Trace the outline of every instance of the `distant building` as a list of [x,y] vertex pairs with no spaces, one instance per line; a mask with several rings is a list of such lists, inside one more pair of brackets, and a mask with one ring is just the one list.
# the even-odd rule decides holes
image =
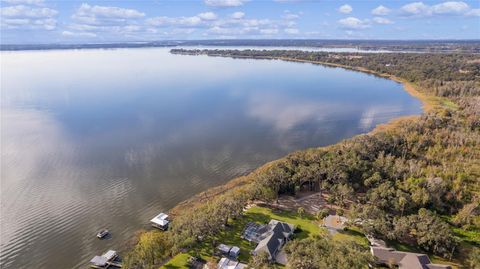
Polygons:
[[373,256],[377,258],[377,263],[380,265],[393,265],[398,266],[399,269],[453,269],[448,265],[436,264],[432,264],[428,256],[423,254],[408,252],[397,251],[391,248],[381,247],[371,247],[371,252]]
[[293,225],[275,220],[271,220],[268,225],[268,230],[265,237],[259,242],[257,246],[253,252],[254,256],[262,252],[266,252],[268,255],[270,260],[274,260],[276,256],[281,248],[291,236],[296,228]]
[[222,257],[217,265],[217,269],[242,269],[247,267],[247,265],[239,262],[237,261],[231,260],[228,258]]

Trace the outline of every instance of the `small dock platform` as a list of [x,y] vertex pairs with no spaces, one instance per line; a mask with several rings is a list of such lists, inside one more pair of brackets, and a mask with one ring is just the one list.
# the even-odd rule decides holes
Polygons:
[[121,268],[122,264],[117,260],[118,256],[117,252],[113,250],[108,250],[108,251],[100,256],[95,256],[90,262],[90,268],[100,269],[113,268]]

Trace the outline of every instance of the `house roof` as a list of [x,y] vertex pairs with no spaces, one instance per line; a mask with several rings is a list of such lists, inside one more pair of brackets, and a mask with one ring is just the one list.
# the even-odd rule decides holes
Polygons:
[[231,260],[227,258],[223,257],[223,259],[222,257],[217,265],[217,268],[220,269],[242,269],[246,267],[246,264],[241,263],[237,261]]
[[169,223],[168,218],[169,217],[168,215],[164,213],[161,213],[159,214],[153,218],[151,220],[152,223],[162,226],[166,226]]
[[240,252],[240,248],[236,246],[233,246],[230,250],[230,252],[229,253],[234,255],[238,255]]
[[229,253],[229,251],[230,251],[232,247],[224,244],[221,244],[216,248],[225,253]]
[[394,264],[398,265],[399,269],[450,269],[452,268],[448,265],[432,264],[430,260],[427,255],[423,254],[407,252],[397,251],[391,248],[381,247],[371,247],[372,254],[377,258],[379,263],[384,264],[394,263]]
[[263,251],[267,252],[270,258],[274,258],[276,252],[283,244],[285,239],[287,238],[293,233],[294,227],[293,225],[275,220],[271,220],[268,226],[270,227],[269,232],[268,230],[269,235],[267,237],[260,241],[254,251],[255,253],[259,253]]

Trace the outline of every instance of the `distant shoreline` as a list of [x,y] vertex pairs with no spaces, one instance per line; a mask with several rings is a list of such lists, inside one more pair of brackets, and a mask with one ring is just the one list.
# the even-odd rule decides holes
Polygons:
[[396,52],[411,53],[469,53],[480,54],[480,40],[470,39],[472,40],[362,40],[308,39],[238,39],[214,39],[212,40],[170,40],[152,41],[124,42],[73,44],[64,43],[50,44],[0,44],[0,51],[21,51],[44,50],[59,50],[100,49],[133,48],[189,47],[201,46],[214,48],[215,47],[260,47],[265,48],[274,47],[293,48],[332,49],[347,48],[361,50],[366,52],[387,51],[394,53]]
[[[197,54],[200,55],[206,55],[210,57],[221,57],[234,58],[266,60],[278,60],[294,62],[315,64],[324,66],[342,68],[359,72],[370,74],[395,81],[402,84],[405,91],[422,102],[423,113],[427,113],[433,111],[442,106],[442,102],[441,98],[428,95],[420,92],[417,86],[405,80],[388,74],[384,74],[363,68],[352,67],[350,66],[332,63],[316,61],[303,60],[291,58],[279,57],[268,57],[230,56],[218,54]],[[206,201],[229,190],[247,183],[249,174],[253,173],[257,170],[268,166],[273,163],[278,161],[285,157],[281,157],[281,158],[265,163],[246,175],[234,178],[221,185],[210,188],[197,194],[186,200],[181,202],[168,211],[173,217],[184,209],[185,209]],[[412,115],[408,116],[402,116],[394,118],[387,122],[376,126],[373,130],[359,135],[367,135],[397,127],[401,122],[406,121],[414,120],[418,119],[421,115]],[[183,55],[198,55],[193,53],[177,53]],[[323,147],[328,147],[336,144],[334,144]],[[347,139],[351,139],[356,136]]]

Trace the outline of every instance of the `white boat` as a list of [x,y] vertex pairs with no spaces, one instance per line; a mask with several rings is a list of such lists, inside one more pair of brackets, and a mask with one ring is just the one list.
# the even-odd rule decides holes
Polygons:
[[109,234],[109,230],[108,229],[104,229],[104,230],[98,232],[96,236],[97,236],[97,238],[101,239],[105,237]]

